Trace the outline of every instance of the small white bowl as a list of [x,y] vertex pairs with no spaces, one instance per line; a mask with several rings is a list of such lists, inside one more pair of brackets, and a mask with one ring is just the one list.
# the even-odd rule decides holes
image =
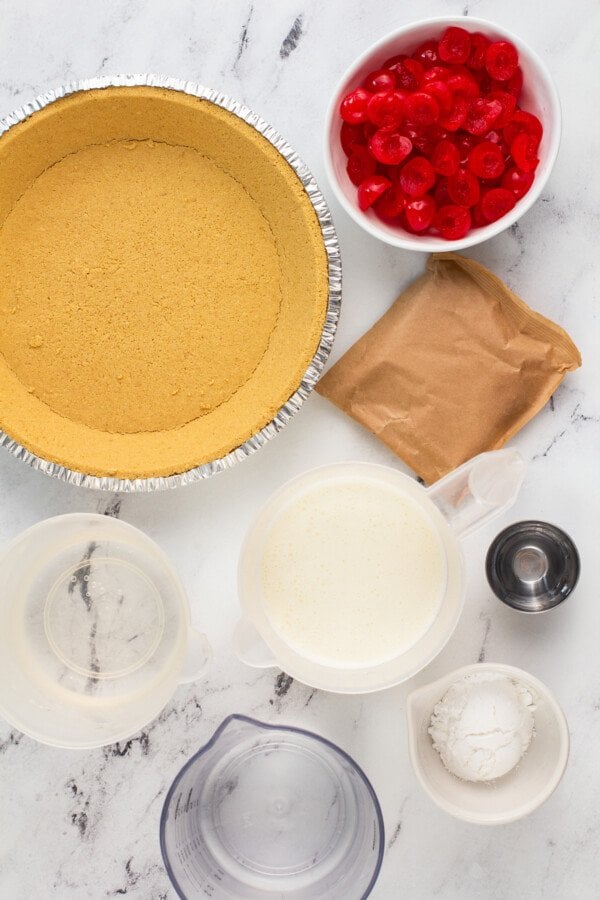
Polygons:
[[[423,788],[435,803],[448,813],[467,822],[489,825],[513,822],[531,813],[551,795],[560,781],[567,763],[569,751],[569,734],[566,719],[559,705],[547,687],[535,677],[518,668],[506,665],[480,663],[459,668],[433,683],[416,690],[409,695],[406,709],[410,758],[416,775]],[[455,777],[445,768],[428,732],[433,709],[442,698],[452,683],[473,672],[494,672],[522,682],[530,689],[535,699],[535,733],[530,746],[518,766],[504,776],[491,782],[468,782]]]
[[[407,25],[388,35],[367,49],[345,73],[335,89],[326,117],[325,136],[325,166],[329,180],[337,198],[352,218],[371,235],[397,247],[428,252],[457,250],[478,244],[505,230],[524,214],[535,202],[546,184],[558,153],[561,129],[561,113],[558,95],[553,81],[545,65],[538,56],[522,39],[503,28],[485,20],[468,17],[441,17],[424,20]],[[544,127],[544,133],[539,150],[539,162],[531,188],[509,213],[489,225],[472,229],[463,239],[452,241],[425,235],[415,235],[380,220],[372,210],[362,211],[358,207],[356,186],[349,179],[346,170],[347,158],[340,144],[340,132],[342,121],[339,115],[339,107],[342,99],[349,91],[359,86],[370,71],[380,67],[389,56],[412,50],[425,40],[438,37],[449,26],[463,27],[472,32],[481,32],[494,40],[509,40],[517,48],[524,79],[524,85],[520,105],[540,118]]]

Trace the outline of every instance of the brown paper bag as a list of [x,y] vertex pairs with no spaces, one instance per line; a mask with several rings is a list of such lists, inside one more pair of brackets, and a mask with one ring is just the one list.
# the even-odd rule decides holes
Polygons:
[[474,261],[452,253],[432,255],[425,273],[400,296],[387,313],[323,376],[316,390],[373,432],[427,483],[433,482],[478,453],[500,447],[542,408],[568,371],[581,366],[580,353],[563,328],[533,311],[489,270]]

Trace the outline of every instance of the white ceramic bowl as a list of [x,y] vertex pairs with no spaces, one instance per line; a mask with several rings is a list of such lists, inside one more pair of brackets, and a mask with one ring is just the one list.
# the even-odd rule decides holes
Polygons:
[[[509,823],[530,814],[548,798],[558,785],[566,767],[569,750],[569,734],[566,719],[559,705],[547,687],[535,677],[520,669],[508,665],[483,663],[468,666],[455,670],[442,678],[411,693],[407,700],[407,715],[409,750],[414,771],[424,790],[438,806],[455,817],[472,823],[489,825]],[[446,770],[428,732],[432,711],[452,683],[475,671],[482,672],[488,671],[506,675],[523,683],[532,691],[536,701],[535,720],[535,735],[527,752],[514,770],[493,782],[468,782],[455,777]]]
[[[367,49],[344,74],[335,90],[327,112],[325,132],[325,164],[328,177],[337,198],[352,218],[371,235],[397,247],[428,252],[457,250],[481,243],[506,229],[518,219],[534,204],[547,182],[558,152],[561,128],[561,115],[559,99],[554,83],[545,65],[533,50],[520,38],[494,23],[470,17],[440,17],[409,24],[388,35]],[[415,235],[380,220],[372,210],[362,211],[358,207],[356,188],[349,179],[346,170],[347,158],[340,144],[340,132],[342,121],[339,115],[339,107],[342,99],[349,91],[359,86],[370,71],[379,67],[390,56],[412,50],[425,40],[440,35],[448,25],[462,27],[472,32],[481,32],[495,40],[503,39],[511,41],[517,48],[524,77],[524,85],[520,105],[540,118],[544,127],[544,133],[539,150],[539,162],[532,187],[507,215],[487,226],[473,229],[461,240],[449,241],[436,237]]]

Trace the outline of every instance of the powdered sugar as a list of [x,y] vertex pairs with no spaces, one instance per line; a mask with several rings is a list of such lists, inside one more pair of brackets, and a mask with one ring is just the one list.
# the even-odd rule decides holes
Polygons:
[[467,674],[451,686],[434,708],[429,729],[434,745],[448,771],[460,778],[470,781],[490,781],[506,774],[515,768],[527,750],[534,734],[535,697],[527,686],[502,674],[489,672]]

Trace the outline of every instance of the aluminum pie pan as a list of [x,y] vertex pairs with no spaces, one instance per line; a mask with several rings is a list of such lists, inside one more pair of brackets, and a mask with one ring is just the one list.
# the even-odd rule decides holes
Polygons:
[[298,387],[270,422],[243,443],[223,456],[180,473],[169,476],[127,479],[108,476],[98,477],[74,470],[36,455],[0,429],[0,442],[13,456],[39,471],[68,483],[91,489],[127,493],[165,490],[197,482],[230,468],[257,451],[280,432],[301,407],[319,380],[332,348],[340,313],[342,276],[339,243],[329,208],[312,173],[296,152],[272,126],[245,105],[225,95],[194,82],[156,74],[131,74],[99,77],[75,81],[40,95],[0,120],[0,136],[16,125],[57,100],[78,92],[113,87],[149,86],[182,92],[208,101],[232,113],[257,131],[276,148],[296,174],[315,211],[320,227],[328,263],[328,298],[327,309],[318,347]]

